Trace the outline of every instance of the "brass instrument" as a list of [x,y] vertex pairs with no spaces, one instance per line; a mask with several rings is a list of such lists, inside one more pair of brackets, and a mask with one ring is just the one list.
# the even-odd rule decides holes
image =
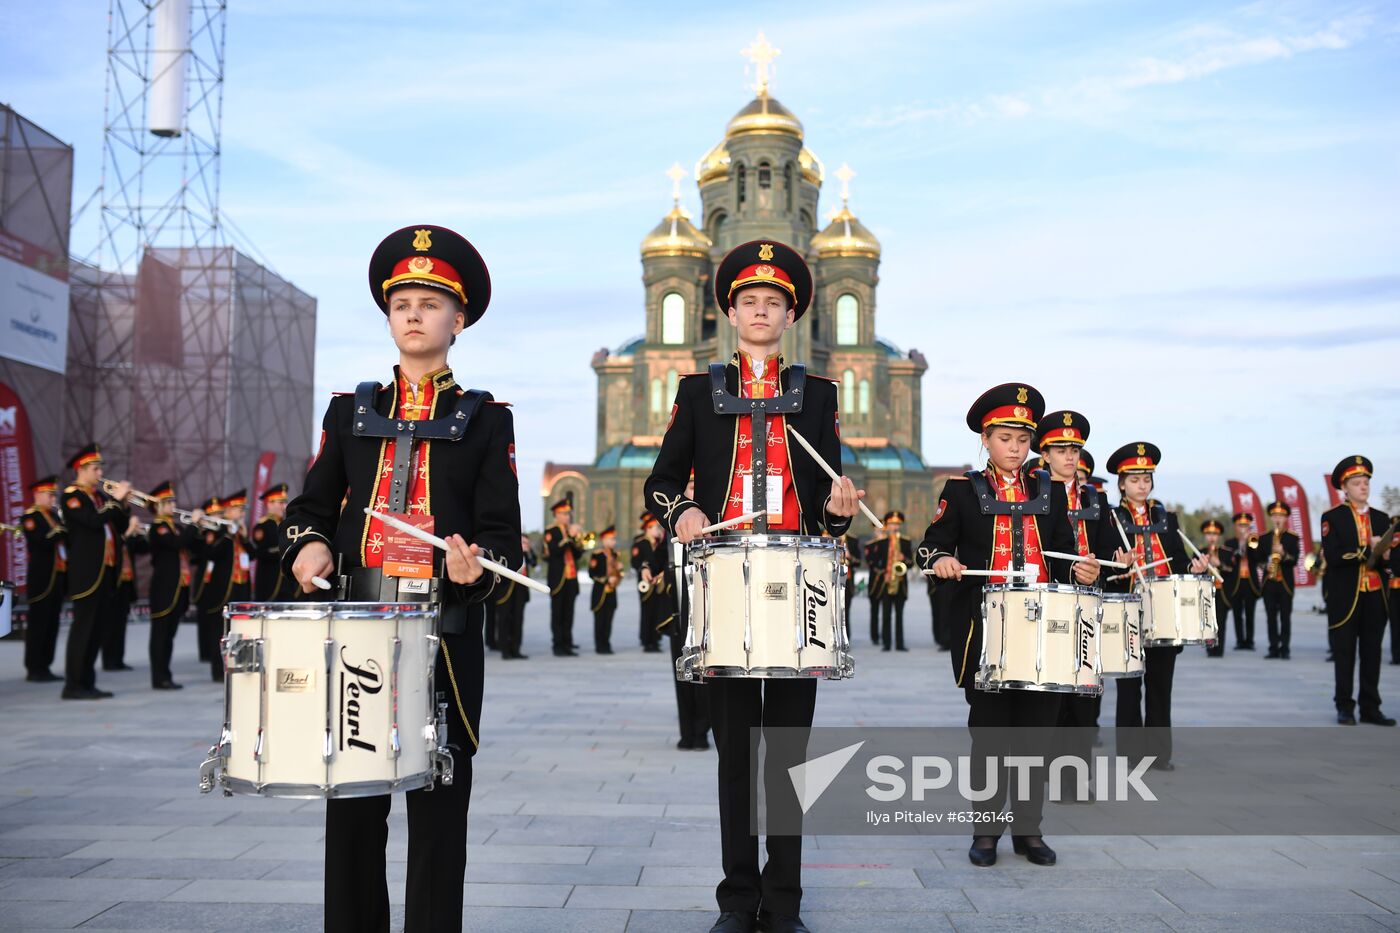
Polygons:
[[611,590],[616,591],[622,581],[623,575],[621,563],[616,556],[615,551],[609,551],[605,553],[607,573],[606,577],[607,585]]
[[644,579],[639,579],[637,586],[637,590],[639,594],[645,595],[649,593],[652,588],[652,583]]
[[590,550],[595,548],[597,544],[597,534],[591,531],[573,538],[578,547],[583,550]]
[[1304,569],[1309,573],[1316,573],[1323,562],[1321,555],[1316,552],[1310,552],[1304,559]]
[[11,525],[7,523],[0,523],[0,533],[7,533],[12,534],[18,537],[22,536],[23,532],[20,526],[15,525]]
[[[1400,528],[1400,517],[1395,517],[1387,529],[1379,537],[1379,543],[1373,548],[1367,561],[1367,566],[1372,569],[1378,568],[1381,561],[1395,543],[1393,537]],[[1370,542],[1360,542],[1362,547],[1366,547]]]
[[1259,542],[1259,534],[1251,534],[1247,540],[1247,547],[1250,549],[1257,549]]
[[908,572],[908,567],[906,563],[902,561],[897,561],[888,571],[886,577],[886,594],[892,596],[897,595],[901,582]]
[[[132,487],[125,499],[150,510],[155,501],[152,497]],[[100,481],[103,491],[112,497],[115,486],[119,485],[117,481],[105,479]]]

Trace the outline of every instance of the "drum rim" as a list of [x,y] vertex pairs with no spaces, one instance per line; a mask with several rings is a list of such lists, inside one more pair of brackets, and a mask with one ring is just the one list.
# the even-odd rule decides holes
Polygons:
[[[303,602],[249,602],[228,603],[225,609],[225,618],[235,615],[247,617],[269,616],[290,621],[319,621],[329,618],[349,618],[348,613],[353,613],[361,619],[367,615],[379,615],[383,617],[431,617],[437,614],[438,608],[436,604],[419,602],[397,603],[349,601]],[[284,616],[270,615],[279,612],[290,613]]]
[[776,547],[811,548],[815,549],[839,551],[843,548],[837,539],[813,535],[783,534],[778,533],[760,534],[746,532],[741,534],[727,534],[691,542],[686,546],[688,553],[704,552],[709,550],[732,549],[748,546],[761,548]]
[[1074,592],[1078,594],[1095,595],[1101,598],[1104,594],[1102,590],[1096,587],[1073,584],[1065,584],[1051,581],[1044,583],[990,583],[983,586],[984,591],[1001,593],[1006,592]]

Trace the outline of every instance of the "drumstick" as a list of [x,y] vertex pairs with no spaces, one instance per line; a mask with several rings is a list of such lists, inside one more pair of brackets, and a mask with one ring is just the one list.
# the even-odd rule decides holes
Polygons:
[[731,519],[719,522],[702,528],[697,534],[702,535],[725,529],[748,522],[759,515],[761,511],[752,511]]
[[[365,508],[364,513],[427,543],[431,544],[445,551],[450,550],[446,540],[389,515]],[[511,570],[500,563],[478,555],[476,559],[486,569],[549,596],[550,589],[540,582]]]
[[[1083,562],[1088,560],[1089,556],[1078,555],[1062,552],[1044,550],[1040,553],[1047,557],[1072,561],[1073,562]],[[1116,568],[1126,568],[1130,565],[1106,559],[1099,558],[1098,561],[1101,565]]]
[[[1143,571],[1157,567],[1169,563],[1171,559],[1168,557],[1134,568],[1139,574]],[[1107,577],[1109,581],[1119,580],[1132,575],[1131,573],[1123,573]]]
[[[1128,541],[1126,532],[1116,511],[1111,511],[1111,516],[1117,530],[1126,552],[1133,554],[1134,550]],[[1135,562],[1134,567],[1140,583],[1144,591],[1147,589],[1146,579],[1141,569],[1137,568]],[[1110,580],[1118,578],[1116,577],[1111,577]]]
[[[1178,533],[1186,544],[1197,557],[1204,556],[1200,550],[1188,536],[1178,528]],[[1212,566],[1207,561],[1207,568],[1217,581],[1224,582],[1223,578],[1216,568]]]
[[[1039,574],[1025,570],[988,570],[964,569],[960,572],[961,576],[989,577],[998,576],[1019,577],[1034,578]],[[932,569],[926,569],[921,572],[925,575],[932,575],[936,572]]]
[[[839,482],[842,478],[821,456],[800,433],[788,425],[787,431],[829,476],[835,482]],[[857,500],[859,506],[864,515],[868,518],[877,529],[883,530],[883,524],[862,500]]]
[[327,590],[331,589],[331,584],[323,578],[318,576],[313,576],[311,580],[314,586],[322,590]]

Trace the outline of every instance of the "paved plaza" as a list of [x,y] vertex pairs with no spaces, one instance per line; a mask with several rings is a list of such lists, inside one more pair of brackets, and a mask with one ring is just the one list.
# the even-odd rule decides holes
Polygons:
[[[199,795],[196,773],[222,717],[222,693],[196,659],[193,626],[181,628],[174,672],[187,689],[177,694],[151,692],[144,656],[147,629],[134,624],[128,640],[134,672],[99,675],[99,685],[118,695],[101,703],[60,703],[58,686],[24,683],[19,643],[0,645],[0,929],[295,931],[321,929],[323,803]],[[488,657],[481,749],[476,758],[465,890],[467,929],[477,931],[706,931],[716,915],[713,887],[721,879],[713,752],[678,752],[669,656],[640,653],[635,598],[627,592],[617,621],[613,657],[594,657],[583,598],[576,631],[585,653],[577,659],[549,656],[546,601],[529,603],[524,662]],[[1053,837],[1060,864],[1039,869],[1012,855],[1005,840],[997,866],[978,870],[967,864],[965,836],[808,838],[805,851],[803,916],[817,933],[842,931],[1149,930],[1400,930],[1400,837]],[[1236,650],[1217,660],[1188,648],[1177,665],[1174,718],[1178,724],[1325,725],[1333,721],[1322,617],[1305,610],[1295,619],[1293,660],[1281,663]],[[932,647],[927,601],[918,587],[909,604],[910,653],[871,652],[865,600],[855,603],[857,677],[819,687],[816,720],[824,726],[964,724],[967,706],[952,684],[948,658]],[[390,896],[401,924],[405,846],[402,800],[391,817]],[[1400,713],[1400,668],[1384,666],[1381,685],[1390,715]],[[1400,730],[1363,726],[1379,742],[1400,743]],[[1112,686],[1104,702],[1104,724],[1112,720]]]

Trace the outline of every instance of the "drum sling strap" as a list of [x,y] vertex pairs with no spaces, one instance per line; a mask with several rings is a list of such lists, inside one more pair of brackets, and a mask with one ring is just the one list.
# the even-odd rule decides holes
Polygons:
[[[386,511],[393,513],[406,512],[407,499],[412,483],[411,473],[418,444],[429,441],[457,442],[465,437],[471,422],[483,403],[492,399],[490,392],[472,389],[466,390],[457,400],[453,413],[435,419],[418,421],[382,416],[374,406],[375,393],[382,387],[376,382],[369,381],[358,384],[354,398],[355,412],[352,432],[354,436],[395,440],[394,457]],[[400,601],[399,578],[378,575],[378,598],[385,601]],[[439,578],[431,580],[431,601],[437,601]],[[353,593],[350,598],[366,598],[364,593]]]
[[1037,485],[1038,494],[1035,499],[1019,502],[1006,502],[998,499],[982,471],[968,471],[965,475],[972,483],[981,515],[1002,515],[1014,516],[1011,523],[1012,545],[1012,570],[1024,570],[1024,522],[1016,519],[1026,516],[1049,516],[1051,503],[1049,472],[1037,469],[1033,475]]
[[726,363],[713,363],[708,368],[714,411],[721,415],[749,415],[751,419],[752,449],[752,510],[758,512],[752,522],[753,532],[760,534],[767,533],[768,527],[766,450],[767,446],[767,418],[771,415],[797,414],[802,410],[806,371],[806,367],[800,363],[790,366],[787,392],[772,398],[741,398],[729,392],[725,380]]
[[1126,519],[1123,523],[1125,531],[1130,534],[1143,536],[1143,564],[1150,564],[1161,557],[1166,557],[1166,554],[1158,555],[1154,553],[1152,534],[1163,535],[1168,532],[1167,514],[1164,506],[1153,502],[1149,507],[1150,521],[1147,525],[1134,525],[1131,510],[1119,506],[1122,516]]
[[1067,510],[1071,526],[1077,528],[1077,523],[1083,521],[1097,521],[1101,518],[1102,500],[1097,490],[1090,486],[1080,486],[1081,508]]

